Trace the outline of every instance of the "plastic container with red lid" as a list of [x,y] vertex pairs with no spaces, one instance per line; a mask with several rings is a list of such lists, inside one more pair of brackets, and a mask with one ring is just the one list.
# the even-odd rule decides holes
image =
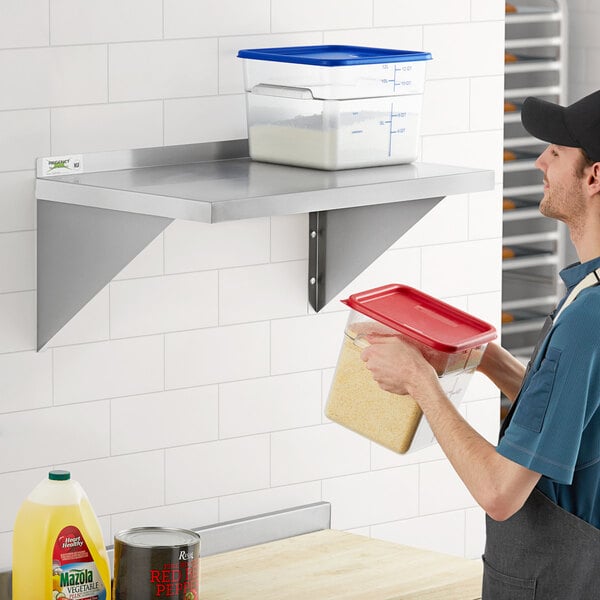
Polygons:
[[421,449],[436,442],[433,434],[417,403],[410,396],[393,394],[380,389],[360,357],[362,350],[369,344],[364,337],[370,333],[398,337],[416,346],[435,369],[445,392],[456,406],[460,403],[470,379],[482,357],[488,342],[496,338],[495,328],[487,323],[450,305],[409,286],[392,284],[354,294],[342,301],[352,309],[347,320],[344,339],[325,412],[328,418],[398,453]]

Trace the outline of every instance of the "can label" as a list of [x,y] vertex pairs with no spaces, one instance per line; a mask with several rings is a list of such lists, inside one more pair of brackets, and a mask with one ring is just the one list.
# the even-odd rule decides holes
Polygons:
[[150,580],[149,582],[152,586],[155,598],[184,598],[184,600],[197,600],[197,591],[199,588],[199,561],[194,559],[194,553],[183,550],[179,551],[179,561],[175,563],[164,563],[161,568],[156,568],[150,569]]
[[200,536],[189,530],[154,527],[142,527],[120,532],[115,536],[114,551],[114,577],[113,600],[149,600],[154,599],[177,600],[200,600]]
[[88,546],[80,530],[74,526],[67,526],[62,529],[56,539],[53,550],[52,578],[53,584],[52,600],[106,600],[106,589]]

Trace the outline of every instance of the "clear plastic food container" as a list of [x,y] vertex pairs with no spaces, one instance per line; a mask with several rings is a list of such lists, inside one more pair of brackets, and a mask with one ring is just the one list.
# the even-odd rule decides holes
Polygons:
[[417,158],[422,99],[421,95],[339,100],[318,100],[313,98],[309,90],[297,88],[285,88],[261,85],[256,87],[254,92],[247,95],[249,151],[252,159],[327,170],[333,170],[412,162]]
[[412,162],[416,158],[419,135],[426,62],[431,59],[430,53],[352,46],[329,46],[248,49],[237,52],[244,62],[250,156],[255,160],[330,170]]
[[435,369],[445,392],[456,406],[460,403],[472,375],[480,362],[488,342],[496,338],[496,332],[493,326],[411,287],[398,284],[391,284],[353,295],[343,302],[351,308],[335,373],[325,411],[328,418],[398,453],[418,450],[435,443],[435,438],[417,403],[409,395],[396,395],[381,389],[360,357],[362,351],[368,344],[364,336],[372,333],[398,337],[416,346]]

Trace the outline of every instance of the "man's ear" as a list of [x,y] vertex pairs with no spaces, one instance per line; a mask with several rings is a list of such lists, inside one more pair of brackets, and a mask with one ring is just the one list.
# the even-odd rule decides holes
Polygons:
[[587,172],[586,182],[590,195],[600,194],[600,162],[595,162],[590,168]]

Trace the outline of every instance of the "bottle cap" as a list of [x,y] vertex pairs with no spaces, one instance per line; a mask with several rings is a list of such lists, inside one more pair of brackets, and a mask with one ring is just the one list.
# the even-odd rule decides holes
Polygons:
[[65,470],[54,470],[49,472],[48,478],[51,480],[56,481],[65,481],[70,479],[70,472]]

